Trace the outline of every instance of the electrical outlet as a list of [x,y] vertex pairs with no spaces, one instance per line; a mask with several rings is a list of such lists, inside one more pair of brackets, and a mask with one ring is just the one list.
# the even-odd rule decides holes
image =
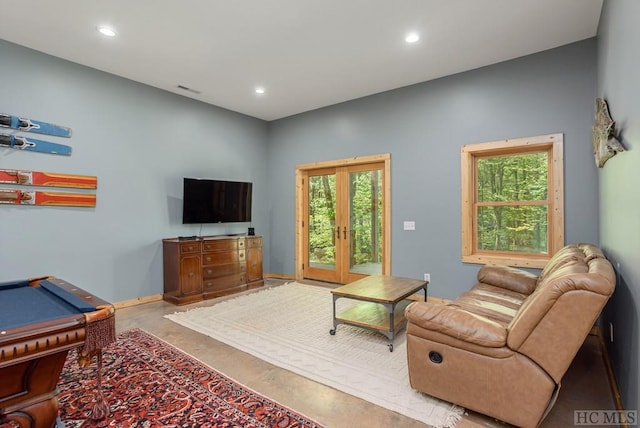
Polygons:
[[424,281],[429,282],[430,282],[430,274],[428,273],[424,273]]

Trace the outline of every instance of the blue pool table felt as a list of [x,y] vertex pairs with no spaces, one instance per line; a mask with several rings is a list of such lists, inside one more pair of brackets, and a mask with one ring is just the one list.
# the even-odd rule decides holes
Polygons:
[[87,312],[95,311],[96,307],[88,303],[82,299],[46,280],[41,280],[38,286],[29,286],[29,281],[16,281],[4,283],[0,283],[0,330],[6,330],[39,322],[57,319]]

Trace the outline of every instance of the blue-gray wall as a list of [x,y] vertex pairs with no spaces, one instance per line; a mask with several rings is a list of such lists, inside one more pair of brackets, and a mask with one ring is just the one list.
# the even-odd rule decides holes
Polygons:
[[[428,271],[432,281],[429,294],[450,299],[473,285],[478,266],[461,264],[460,148],[467,144],[554,133],[564,133],[565,208],[566,242],[598,242],[598,205],[597,174],[591,150],[591,131],[596,83],[596,39],[590,39],[575,44],[460,74],[371,96],[269,123],[269,189],[275,189],[269,201],[271,243],[271,269],[276,272],[294,272],[294,171],[297,164],[391,152],[392,186],[392,274],[420,278]],[[416,220],[416,231],[403,231],[404,220]]]
[[0,148],[0,168],[37,170],[98,176],[97,205],[95,209],[83,208],[0,206],[0,281],[44,275],[54,275],[69,281],[110,301],[120,301],[162,293],[162,238],[182,235],[217,234],[246,231],[247,224],[201,227],[181,225],[182,180],[183,176],[253,181],[254,185],[254,225],[258,233],[268,236],[266,145],[267,123],[33,51],[0,40],[0,112],[16,114],[70,126],[73,130],[73,138],[38,137],[72,145],[73,155],[66,157]]
[[607,343],[611,360],[618,382],[625,408],[640,410],[640,376],[638,368],[639,361],[640,325],[639,321],[640,307],[640,191],[638,185],[640,178],[640,83],[638,71],[640,67],[640,57],[637,52],[640,45],[640,29],[637,24],[640,13],[640,3],[636,0],[606,0],[604,4],[598,35],[598,95],[604,97],[608,102],[611,114],[622,134],[622,141],[627,151],[620,154],[609,160],[599,172],[600,204],[600,234],[602,247],[616,266],[618,273],[617,288],[605,311],[603,327],[606,333],[611,322],[614,328],[613,343],[607,333]]

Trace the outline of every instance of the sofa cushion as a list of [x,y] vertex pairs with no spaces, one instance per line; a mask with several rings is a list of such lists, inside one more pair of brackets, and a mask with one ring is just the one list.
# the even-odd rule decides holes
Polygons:
[[519,308],[528,296],[511,290],[483,283],[478,283],[469,291],[489,298],[498,300],[507,305],[510,305],[514,308]]
[[453,306],[423,302],[414,302],[406,308],[405,314],[409,322],[426,329],[438,332],[461,340],[488,347],[502,347],[506,345],[507,331],[502,324],[476,314],[462,310]]
[[509,324],[517,312],[517,309],[508,304],[503,301],[494,300],[477,292],[470,291],[462,294],[448,305],[487,318],[500,324],[506,328]]
[[531,273],[511,267],[495,265],[486,265],[481,268],[477,274],[477,278],[480,283],[484,283],[516,292],[525,295],[531,294],[536,288],[538,277]]

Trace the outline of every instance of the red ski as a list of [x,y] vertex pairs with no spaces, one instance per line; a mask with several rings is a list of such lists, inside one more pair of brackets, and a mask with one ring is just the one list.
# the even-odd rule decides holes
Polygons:
[[74,188],[97,189],[97,176],[92,176],[56,173],[36,171],[0,169],[0,183],[39,186]]
[[78,193],[56,192],[34,191],[0,189],[0,204],[31,205],[65,206],[80,207],[95,207],[96,203],[96,194],[90,194]]

